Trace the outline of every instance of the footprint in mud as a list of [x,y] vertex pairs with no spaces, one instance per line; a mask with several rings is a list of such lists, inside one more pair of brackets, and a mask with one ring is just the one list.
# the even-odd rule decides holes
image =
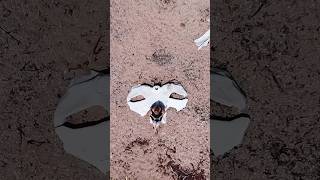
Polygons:
[[174,58],[173,56],[164,49],[159,49],[157,50],[153,53],[151,57],[147,57],[147,59],[151,61],[156,63],[161,66],[168,64],[170,64]]
[[167,158],[165,159],[160,156],[158,158],[158,164],[159,171],[160,171],[165,175],[173,175],[174,178],[180,180],[202,180],[206,179],[205,173],[203,169],[200,168],[201,164],[201,162],[198,163],[197,167],[189,168],[182,167],[181,165],[170,158],[169,159]]
[[146,139],[139,137],[138,138],[130,143],[126,146],[125,151],[130,152],[132,152],[132,148],[136,146],[138,146],[142,148],[144,148],[148,146],[149,146],[150,142],[150,140],[148,139]]
[[193,69],[195,68],[189,67],[183,70],[183,71],[188,80],[195,81],[199,79],[200,77],[201,72],[202,71],[198,70]]

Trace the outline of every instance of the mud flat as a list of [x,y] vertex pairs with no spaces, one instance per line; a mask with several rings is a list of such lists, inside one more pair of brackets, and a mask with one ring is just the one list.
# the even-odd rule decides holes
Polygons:
[[212,4],[212,19],[213,25],[211,29],[212,44],[212,65],[227,68],[246,93],[248,97],[248,104],[251,121],[241,146],[235,148],[224,156],[214,157],[212,179],[272,179],[319,179],[319,165],[314,164],[319,158],[319,97],[320,91],[319,30],[319,2],[309,0],[305,1],[284,1],[280,2],[262,1],[226,1],[214,0]]

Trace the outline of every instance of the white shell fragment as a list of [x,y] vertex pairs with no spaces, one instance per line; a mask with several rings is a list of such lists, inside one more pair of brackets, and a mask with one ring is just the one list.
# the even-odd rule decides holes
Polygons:
[[210,40],[210,28],[206,33],[199,38],[195,40],[194,41],[199,50],[203,47],[207,46],[209,44]]
[[[181,85],[172,83],[167,83],[166,85],[160,86],[157,85],[152,87],[153,86],[145,85],[140,85],[132,87],[132,88],[127,97],[127,102],[131,110],[141,115],[141,116],[145,116],[148,112],[150,109],[151,105],[157,101],[161,101],[165,106],[166,110],[171,107],[176,109],[178,111],[182,110],[186,105],[188,100],[187,97],[187,93],[183,87]],[[174,93],[178,94],[182,96],[183,96],[184,99],[174,99],[169,96]],[[131,99],[137,96],[142,96],[145,98],[142,100],[134,102]]]
[[84,160],[98,168],[101,172],[106,173],[107,169],[109,166],[109,121],[104,121],[95,125],[78,129],[72,129],[62,125],[66,122],[66,118],[71,115],[80,111],[96,105],[104,107],[104,109],[109,110],[109,81],[110,79],[108,75],[102,74],[92,71],[89,75],[83,76],[77,79],[73,80],[69,86],[69,88],[65,94],[61,99],[54,114],[54,124],[56,132],[62,141],[65,151],[83,160]]
[[[251,120],[247,117],[240,117],[231,121],[211,120],[210,127],[211,135],[211,148],[216,156],[222,155],[230,150],[236,146],[242,143],[243,137],[248,126]],[[211,73],[211,78],[210,82],[211,92],[210,91],[211,100],[230,107],[236,107],[239,111],[239,113],[246,113],[247,109],[247,103],[246,98],[244,94],[240,88],[228,72],[218,69],[214,69]]]

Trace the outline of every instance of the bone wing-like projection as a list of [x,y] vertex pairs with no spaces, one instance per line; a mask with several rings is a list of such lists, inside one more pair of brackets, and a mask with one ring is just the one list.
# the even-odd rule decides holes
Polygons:
[[166,94],[167,96],[165,97],[170,97],[171,94],[175,93],[182,96],[183,98],[184,99],[179,99],[169,98],[167,101],[167,105],[168,109],[170,107],[174,108],[178,111],[182,110],[186,105],[188,101],[187,97],[187,93],[183,87],[182,85],[178,84],[174,84],[168,83],[170,84],[166,84],[162,87],[167,91]]
[[[136,112],[142,116],[145,116],[149,110],[151,106],[150,97],[152,96],[152,92],[153,88],[147,85],[140,85],[132,87],[132,88],[127,97],[127,101],[129,106],[131,110]],[[143,100],[134,102],[130,100],[133,98],[138,96],[143,96],[144,98]]]
[[165,92],[166,90],[166,94],[164,95],[169,96],[173,93],[176,93],[184,97],[185,98],[187,97],[187,93],[185,89],[184,89],[182,85],[178,84],[169,83],[164,85],[163,84],[162,89],[164,89]]
[[127,97],[127,101],[129,101],[133,98],[140,95],[141,96],[148,97],[152,95],[152,90],[153,88],[147,85],[139,85],[132,87],[132,88]]
[[182,110],[185,106],[186,108],[186,105],[188,101],[188,99],[181,99],[183,100],[174,99],[170,98],[167,103],[167,107],[172,107],[174,108],[178,111]]

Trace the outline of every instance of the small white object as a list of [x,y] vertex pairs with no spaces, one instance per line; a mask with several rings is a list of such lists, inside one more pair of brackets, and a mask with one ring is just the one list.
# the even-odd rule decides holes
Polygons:
[[198,50],[199,50],[203,47],[208,45],[210,41],[210,28],[206,33],[199,38],[194,41],[197,46],[198,46]]
[[[198,50],[199,50],[203,47],[208,45],[210,41],[210,28],[206,33],[199,38],[195,40],[194,41],[197,46],[198,46]],[[210,19],[209,19],[206,21],[210,22]]]
[[[157,85],[152,87],[153,86],[145,85],[139,85],[132,87],[132,88],[127,97],[127,102],[131,110],[141,115],[141,116],[145,116],[148,112],[153,103],[160,101],[165,105],[165,110],[166,110],[171,107],[176,109],[178,111],[182,110],[186,105],[188,100],[187,97],[187,93],[183,87],[181,85],[172,83],[167,83],[166,85],[160,86]],[[179,94],[184,98],[182,99],[175,99],[170,97],[170,95],[174,93]],[[138,96],[143,96],[144,98],[143,100],[137,101],[132,101],[132,97],[133,98]],[[166,118],[166,114],[164,114],[163,118],[164,116],[163,122],[165,123],[166,121],[165,116]]]

